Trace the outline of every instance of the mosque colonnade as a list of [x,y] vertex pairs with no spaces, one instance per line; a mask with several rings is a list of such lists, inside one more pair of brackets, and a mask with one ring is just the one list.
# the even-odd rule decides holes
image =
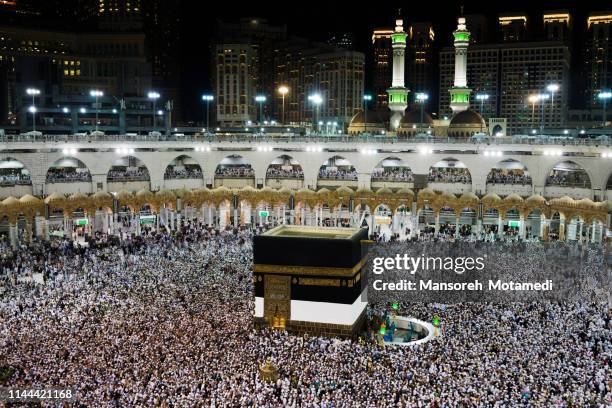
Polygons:
[[363,188],[355,190],[343,186],[333,191],[325,188],[316,191],[305,188],[299,190],[245,187],[233,190],[222,186],[214,189],[207,188],[151,191],[143,189],[134,194],[124,190],[114,194],[99,192],[89,195],[77,192],[68,196],[57,193],[50,194],[44,200],[28,194],[18,198],[11,196],[0,202],[0,219],[8,225],[10,239],[14,246],[19,240],[30,241],[34,234],[44,239],[54,232],[66,236],[80,232],[90,234],[96,231],[117,234],[122,225],[129,224],[138,235],[144,226],[156,229],[178,230],[186,220],[197,220],[208,225],[222,228],[231,225],[291,224],[321,226],[367,226],[371,232],[383,235],[397,234],[404,237],[411,237],[425,230],[438,235],[444,227],[446,236],[451,231],[457,236],[466,233],[481,238],[488,236],[492,239],[510,235],[523,238],[538,237],[542,239],[601,241],[611,206],[611,201],[596,203],[588,199],[575,200],[569,197],[556,198],[548,200],[537,194],[524,199],[516,194],[502,198],[494,193],[489,193],[481,198],[470,192],[458,196],[448,192],[438,193],[429,188],[421,189],[416,196],[411,189],[405,188],[394,191],[385,187],[375,191]]

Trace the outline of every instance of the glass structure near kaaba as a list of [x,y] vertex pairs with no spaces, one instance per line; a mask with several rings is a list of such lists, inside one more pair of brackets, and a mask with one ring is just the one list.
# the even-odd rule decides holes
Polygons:
[[353,228],[326,228],[290,225],[282,225],[254,238],[254,255],[253,276],[255,299],[254,313],[256,324],[302,333],[306,332],[321,335],[352,336],[358,333],[363,326],[367,302],[363,301],[361,295],[362,268],[365,263],[367,253],[362,242],[368,238],[367,229]]

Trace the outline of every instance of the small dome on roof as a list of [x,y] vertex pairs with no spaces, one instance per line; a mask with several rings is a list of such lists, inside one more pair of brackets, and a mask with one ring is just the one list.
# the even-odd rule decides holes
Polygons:
[[427,113],[423,111],[423,116],[421,120],[421,115],[420,111],[412,111],[406,110],[404,115],[400,122],[400,127],[406,127],[409,125],[418,124],[422,124],[433,125],[433,120],[431,116]]
[[464,111],[459,112],[453,116],[450,122],[449,127],[472,125],[485,127],[486,125],[485,121],[479,113],[469,109]]
[[389,118],[389,111],[384,111],[368,110],[366,114],[362,109],[352,117],[350,122],[350,126],[363,125],[367,119],[367,125],[370,125],[384,127],[386,122],[388,122]]

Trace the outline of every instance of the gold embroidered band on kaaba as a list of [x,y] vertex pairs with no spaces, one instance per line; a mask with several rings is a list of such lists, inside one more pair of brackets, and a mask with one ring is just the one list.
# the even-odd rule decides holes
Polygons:
[[306,266],[282,265],[258,264],[253,264],[253,272],[257,273],[280,274],[300,275],[309,276],[322,276],[349,277],[353,277],[356,273],[360,271],[367,261],[367,254],[354,266],[350,268],[328,267]]

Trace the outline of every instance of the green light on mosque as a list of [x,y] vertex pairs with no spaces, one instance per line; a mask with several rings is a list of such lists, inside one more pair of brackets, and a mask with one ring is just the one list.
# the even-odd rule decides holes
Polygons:
[[464,103],[469,102],[469,93],[452,93],[451,96],[451,101],[454,102],[459,102]]
[[407,35],[403,33],[398,33],[400,34],[394,34],[391,36],[393,44],[394,43],[406,43],[406,39]]
[[455,40],[460,41],[469,41],[470,37],[470,33],[466,32],[455,32],[454,34]]
[[433,324],[436,328],[438,326],[440,322],[439,317],[438,315],[435,315],[433,319]]
[[392,307],[393,310],[398,310],[399,306],[399,304],[397,303],[392,303],[391,307]]
[[379,333],[383,335],[386,334],[386,328],[385,326],[381,326],[380,331],[379,329]]

